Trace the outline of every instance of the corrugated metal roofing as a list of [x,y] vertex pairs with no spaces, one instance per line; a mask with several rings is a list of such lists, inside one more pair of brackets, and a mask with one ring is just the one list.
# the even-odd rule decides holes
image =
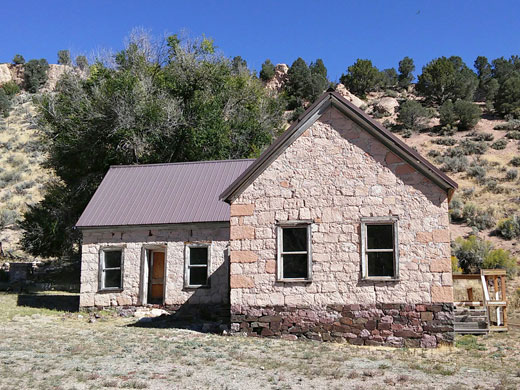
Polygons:
[[112,166],[87,206],[77,223],[77,227],[89,227],[166,224],[202,222],[230,221],[229,204],[219,200],[219,194],[231,184],[254,160],[225,160],[223,161],[212,161],[181,163],[122,166]]

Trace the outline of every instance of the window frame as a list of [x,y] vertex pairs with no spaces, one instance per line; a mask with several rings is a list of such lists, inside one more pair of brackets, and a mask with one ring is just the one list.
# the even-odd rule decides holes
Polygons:
[[[278,282],[291,283],[312,282],[312,221],[308,220],[298,220],[296,221],[287,221],[281,222],[276,225],[277,235],[277,269],[276,276]],[[307,278],[285,278],[283,274],[283,254],[307,254]],[[307,251],[303,251],[283,252],[283,228],[307,228]]]
[[[110,246],[108,247],[101,247],[99,250],[99,260],[98,287],[98,291],[103,292],[119,292],[123,291],[124,275],[124,246]],[[120,287],[105,287],[105,270],[120,270]],[[115,267],[105,268],[105,253],[108,252],[117,252],[115,251],[121,252],[121,260],[120,267]]]
[[[211,259],[212,247],[211,242],[191,242],[185,244],[185,249],[184,254],[185,258],[184,281],[184,288],[190,289],[205,288],[210,288],[210,281]],[[207,261],[206,266],[203,265],[191,265],[190,252],[191,248],[207,248]],[[191,268],[202,268],[206,267],[207,271],[207,280],[206,284],[200,285],[194,285],[190,284],[190,272]]]
[[[362,279],[372,281],[399,281],[399,250],[398,227],[398,216],[388,216],[386,217],[366,217],[361,219],[361,269]],[[392,225],[393,229],[393,249],[367,249],[367,241],[368,237],[367,230],[367,225]],[[368,276],[368,253],[383,252],[391,252],[393,253],[394,276]]]

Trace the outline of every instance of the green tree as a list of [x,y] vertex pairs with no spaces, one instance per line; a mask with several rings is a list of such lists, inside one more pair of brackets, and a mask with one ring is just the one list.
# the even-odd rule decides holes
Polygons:
[[413,73],[415,69],[415,65],[412,58],[405,56],[399,63],[398,72],[399,70],[398,83],[399,87],[404,88],[408,87],[408,85],[412,82],[414,78]]
[[453,106],[455,114],[458,120],[458,130],[467,130],[473,128],[478,122],[481,116],[481,111],[479,107],[475,103],[467,101],[461,100],[457,100]]
[[451,126],[455,125],[455,124],[457,120],[457,116],[455,113],[453,102],[449,99],[444,102],[439,108],[440,122],[441,125],[444,126],[448,125]]
[[275,66],[271,63],[270,59],[266,59],[266,60],[262,65],[261,70],[259,75],[260,79],[266,82],[272,79],[275,75]]
[[309,101],[313,101],[319,97],[327,88],[330,84],[328,79],[327,70],[322,60],[323,59],[318,59],[310,64],[309,69],[311,73],[311,84],[312,88],[311,93],[308,97]]
[[288,105],[288,110],[294,109],[303,105],[305,100],[312,94],[312,77],[310,69],[304,60],[300,57],[294,61],[288,71],[288,78],[284,88],[286,93],[289,98]]
[[420,130],[425,124],[428,118],[430,118],[430,112],[417,101],[415,100],[407,100],[401,104],[400,104],[397,118],[400,123],[406,128],[412,130]]
[[174,36],[167,39],[168,51],[163,58],[160,52],[150,54],[147,50],[152,46],[138,36],[121,52],[117,54],[117,66],[105,66],[100,60],[93,64],[86,80],[73,73],[67,74],[58,82],[55,94],[45,95],[42,99],[38,117],[47,156],[46,165],[54,169],[61,183],[50,186],[41,202],[31,207],[24,217],[22,244],[29,253],[44,256],[58,256],[72,253],[78,237],[72,228],[110,165],[144,163],[172,162],[256,157],[282,129],[282,108],[276,98],[269,96],[261,82],[250,72],[235,72],[232,61],[215,53],[211,41],[206,39],[183,42]]
[[398,76],[397,71],[393,68],[387,68],[389,69],[384,69],[380,74],[380,86],[383,88],[392,88],[396,86],[398,82]]
[[495,101],[495,108],[499,114],[506,116],[507,115],[516,118],[520,118],[520,73],[513,72],[510,76],[501,83],[496,94]]
[[46,60],[44,59],[37,60],[33,59],[26,63],[24,69],[24,74],[25,86],[28,91],[34,93],[38,92],[41,86],[43,86],[47,80],[47,73],[49,66]]
[[25,62],[25,60],[23,56],[19,54],[16,54],[13,59],[12,62],[17,65],[26,63]]
[[245,60],[240,56],[236,56],[232,59],[231,64],[233,73],[239,73],[245,71],[249,72],[249,71],[246,60]]
[[71,65],[71,60],[70,51],[68,50],[59,50],[57,56],[58,54],[58,64],[63,65]]
[[477,75],[466,66],[460,57],[453,56],[449,58],[441,57],[433,60],[423,67],[422,74],[418,76],[417,91],[429,101],[429,102],[440,105],[449,99],[455,100],[459,99],[466,100],[472,100],[478,83]]
[[83,70],[87,69],[89,65],[86,56],[82,55],[80,55],[76,57],[75,62],[78,67],[82,70]]
[[380,73],[377,67],[373,66],[371,61],[366,59],[358,59],[353,65],[349,66],[346,74],[342,74],[340,81],[349,91],[362,97],[366,97],[366,93],[375,89],[380,81]]

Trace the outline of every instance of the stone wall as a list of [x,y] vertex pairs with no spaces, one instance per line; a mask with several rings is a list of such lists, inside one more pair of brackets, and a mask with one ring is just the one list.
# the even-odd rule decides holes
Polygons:
[[[226,224],[218,226],[202,225],[197,227],[181,228],[175,228],[156,230],[152,229],[134,230],[114,230],[98,229],[84,230],[83,235],[81,277],[80,306],[119,306],[140,305],[139,298],[141,271],[143,248],[149,248],[155,246],[164,246],[166,250],[166,264],[165,305],[204,304],[229,304],[229,268],[226,254],[229,237],[229,228]],[[210,288],[184,288],[185,246],[187,242],[203,242],[211,241],[210,278]],[[123,287],[122,292],[98,292],[99,255],[100,249],[107,246],[124,246]]]
[[443,343],[449,344],[453,342],[453,305],[449,303],[441,304],[378,304],[368,305],[359,304],[343,305],[335,305],[324,308],[268,307],[232,306],[231,331],[252,336],[279,336],[283,338],[295,340],[299,338],[327,341],[346,342],[357,345],[431,348]]
[[[447,194],[335,108],[329,108],[319,119],[287,148],[231,205],[230,260],[230,294],[232,307],[253,308],[281,307],[285,308],[306,307],[318,312],[332,305],[358,304],[373,305],[384,303],[395,304],[420,305],[453,301],[450,254],[450,243]],[[361,279],[360,217],[377,217],[398,215],[399,257],[399,281],[369,281]],[[312,219],[312,283],[284,283],[276,280],[276,222]],[[238,314],[248,314],[243,309]]]

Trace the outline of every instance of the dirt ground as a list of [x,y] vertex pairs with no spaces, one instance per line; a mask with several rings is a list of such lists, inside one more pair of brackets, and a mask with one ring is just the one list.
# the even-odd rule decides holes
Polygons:
[[77,295],[29,296],[0,293],[0,389],[94,389],[117,388],[152,389],[341,389],[384,389],[391,388],[416,389],[520,389],[520,327],[514,327],[507,333],[477,336],[457,337],[457,347],[432,350],[357,347],[346,344],[250,338],[199,333],[183,329],[170,328],[166,329],[135,327],[135,318],[121,318],[110,312],[102,312],[101,317],[91,324],[88,313],[67,312],[68,306],[73,307]]

